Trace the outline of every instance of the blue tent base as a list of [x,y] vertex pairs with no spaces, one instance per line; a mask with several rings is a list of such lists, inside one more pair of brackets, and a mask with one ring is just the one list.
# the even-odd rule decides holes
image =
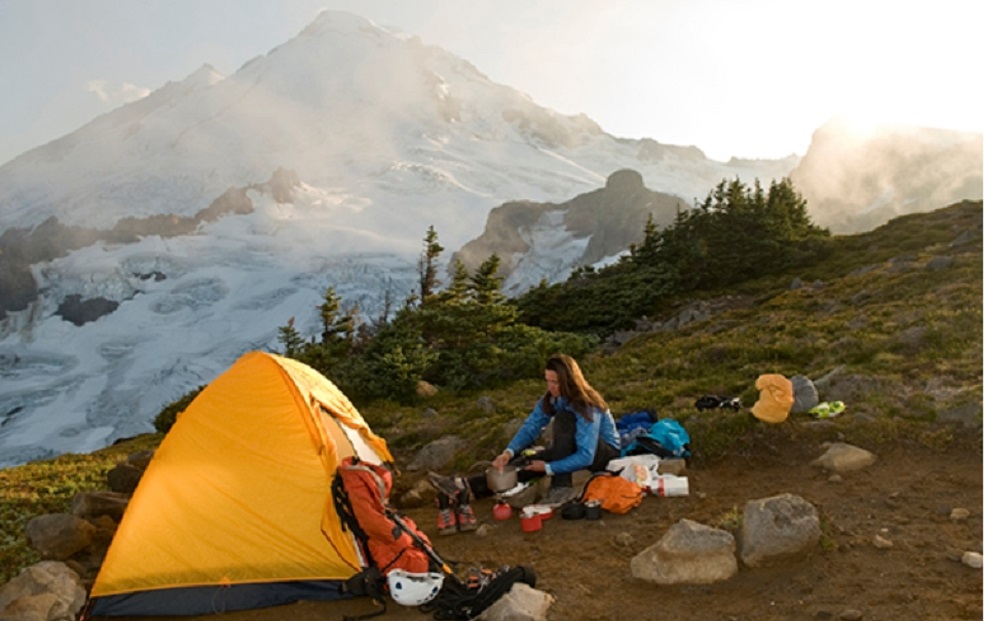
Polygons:
[[286,582],[171,588],[92,598],[89,616],[94,617],[127,616],[189,616],[215,614],[239,610],[276,606],[306,600],[327,601],[352,598],[352,594],[343,591],[344,581],[296,581]]

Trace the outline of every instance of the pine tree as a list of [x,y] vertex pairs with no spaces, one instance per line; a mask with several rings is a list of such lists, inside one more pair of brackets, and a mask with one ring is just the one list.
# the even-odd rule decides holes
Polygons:
[[284,345],[284,350],[283,355],[292,358],[297,356],[304,345],[304,340],[295,327],[295,318],[291,317],[288,321],[287,325],[283,326],[278,329],[278,342]]
[[437,242],[438,236],[432,224],[428,229],[424,239],[424,249],[418,261],[420,304],[426,304],[434,294],[441,283],[437,275],[437,259],[445,249]]

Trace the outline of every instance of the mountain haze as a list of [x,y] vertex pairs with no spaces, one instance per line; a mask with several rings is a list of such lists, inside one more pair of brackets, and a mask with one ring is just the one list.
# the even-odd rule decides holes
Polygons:
[[0,466],[68,451],[87,451],[146,430],[160,407],[213,378],[248,349],[278,349],[277,328],[292,319],[304,338],[318,330],[317,305],[330,285],[347,305],[356,305],[370,319],[378,316],[387,292],[398,302],[417,287],[416,261],[427,226],[434,225],[445,248],[455,249],[480,234],[489,210],[512,199],[559,203],[603,186],[613,171],[636,169],[647,186],[688,201],[724,177],[771,178],[787,174],[798,160],[716,162],[694,147],[612,137],[584,115],[565,116],[540,106],[515,89],[491,81],[468,62],[407,34],[390,31],[351,13],[323,12],[300,34],[224,77],[205,63],[197,72],[98,118],[66,136],[26,152],[0,169]]

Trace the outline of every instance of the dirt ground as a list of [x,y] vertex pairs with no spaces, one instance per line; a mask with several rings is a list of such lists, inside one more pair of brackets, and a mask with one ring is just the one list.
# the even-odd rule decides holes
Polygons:
[[[548,611],[548,620],[607,620],[771,621],[833,619],[952,621],[982,619],[982,572],[959,561],[963,550],[982,551],[982,458],[977,450],[936,453],[927,450],[878,452],[877,464],[836,481],[809,463],[823,452],[820,446],[786,447],[780,455],[690,467],[685,474],[689,477],[690,496],[669,498],[647,497],[641,506],[625,515],[606,514],[601,521],[565,521],[556,515],[537,533],[523,533],[515,514],[509,521],[493,521],[491,498],[475,503],[479,521],[489,525],[487,534],[464,533],[437,537],[433,507],[404,510],[430,535],[440,556],[464,568],[475,566],[529,565],[538,575],[537,588],[557,598]],[[633,579],[628,566],[631,557],[656,542],[670,526],[684,518],[715,526],[746,501],[788,492],[801,496],[819,509],[824,531],[823,544],[810,558],[777,568],[750,569],[740,565],[739,574],[724,583],[700,586],[658,586]],[[321,621],[374,611],[369,599],[337,603],[305,603],[222,615],[225,621]],[[424,621],[431,616],[390,602],[380,621]],[[971,515],[962,521],[950,518],[953,508],[966,508]],[[893,544],[881,549],[872,543],[877,534]]]

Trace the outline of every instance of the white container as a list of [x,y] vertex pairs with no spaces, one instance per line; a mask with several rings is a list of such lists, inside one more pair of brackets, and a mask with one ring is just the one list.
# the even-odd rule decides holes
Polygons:
[[687,477],[668,474],[664,474],[656,477],[651,486],[650,490],[653,495],[666,497],[679,496],[685,496],[689,495],[689,482]]

